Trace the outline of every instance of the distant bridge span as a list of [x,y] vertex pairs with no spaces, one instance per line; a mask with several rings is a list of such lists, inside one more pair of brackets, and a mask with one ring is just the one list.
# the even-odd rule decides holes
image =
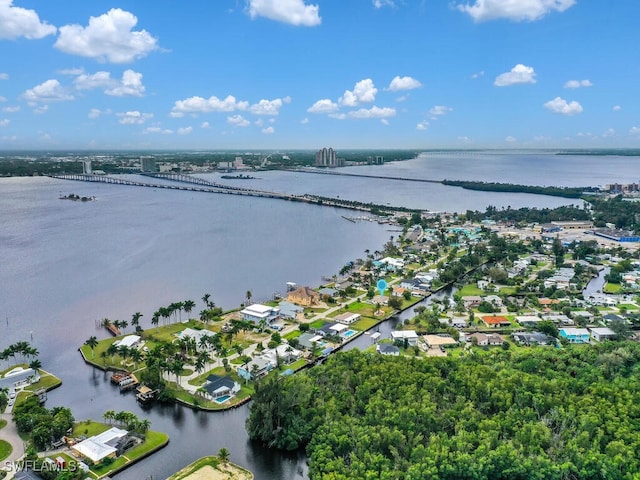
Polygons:
[[336,198],[322,198],[311,195],[295,195],[283,193],[242,188],[219,184],[196,177],[178,174],[162,174],[145,175],[151,178],[162,178],[178,182],[193,184],[189,185],[158,184],[112,177],[104,175],[84,174],[50,174],[49,177],[57,179],[142,187],[211,193],[225,194],[266,198],[271,198],[315,204],[325,206],[330,206],[361,211],[371,211],[366,205],[356,205],[348,201]]

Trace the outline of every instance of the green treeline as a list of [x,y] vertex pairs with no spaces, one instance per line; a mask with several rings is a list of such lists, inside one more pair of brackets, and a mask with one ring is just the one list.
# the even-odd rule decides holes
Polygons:
[[415,359],[406,357],[388,357],[356,350],[331,356],[325,364],[290,377],[269,378],[258,384],[247,426],[250,437],[275,448],[292,450],[306,445],[310,460],[311,479],[456,479],[635,479],[640,474],[640,345],[633,343],[608,343],[567,349],[534,348],[517,352],[512,349],[473,353],[456,358]]
[[[556,207],[552,209],[548,208],[536,208],[524,207],[517,209],[513,209],[510,207],[499,209],[494,206],[488,206],[485,212],[473,211],[468,210],[465,214],[466,219],[472,221],[480,221],[484,219],[489,219],[497,221],[512,221],[518,223],[548,223],[554,221],[581,220],[591,220],[591,212],[573,205]],[[606,211],[606,205],[603,205],[603,211]]]
[[443,180],[442,184],[449,186],[456,186],[471,190],[498,192],[523,193],[537,194],[562,197],[567,198],[581,198],[584,192],[591,189],[591,187],[566,187],[544,186],[538,186],[489,182],[452,180]]

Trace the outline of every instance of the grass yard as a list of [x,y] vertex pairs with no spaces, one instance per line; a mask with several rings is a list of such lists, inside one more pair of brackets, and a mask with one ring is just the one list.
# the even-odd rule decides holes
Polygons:
[[0,420],[0,430],[6,426],[7,424],[7,420],[1,419]]
[[620,304],[616,307],[619,309],[623,309],[624,308],[629,311],[634,310],[638,310],[639,308],[637,305],[633,304],[626,303],[624,304]]
[[0,461],[1,461],[7,458],[11,454],[13,450],[11,445],[6,441],[0,439]]
[[291,340],[299,337],[302,333],[299,329],[296,329],[286,334],[281,338],[283,338],[287,340]]
[[473,284],[466,284],[458,293],[462,296],[480,296],[484,294],[484,291]]
[[505,294],[508,295],[514,295],[516,292],[516,288],[511,286],[505,286],[507,287],[503,287],[499,288],[499,293]]
[[622,290],[622,285],[607,282],[604,287],[603,289],[603,293],[609,293],[613,294],[618,293]]
[[73,429],[72,436],[77,437],[84,436],[88,438],[92,436],[98,435],[111,428],[111,425],[91,420],[87,420],[75,423]]
[[355,330],[365,331],[373,327],[382,320],[368,317],[362,317],[358,320],[349,326]]

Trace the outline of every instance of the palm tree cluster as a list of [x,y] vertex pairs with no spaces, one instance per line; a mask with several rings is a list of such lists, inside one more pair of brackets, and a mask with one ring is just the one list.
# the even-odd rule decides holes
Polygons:
[[140,419],[134,414],[130,412],[124,411],[115,412],[114,410],[108,410],[103,414],[103,418],[107,423],[117,425],[129,431],[132,431],[140,433],[146,433],[149,429],[152,423],[147,419]]
[[[20,341],[11,345],[0,352],[0,360],[8,362],[10,358],[12,360],[11,364],[24,363],[29,362],[29,366],[35,370],[39,369],[42,365],[40,361],[37,357],[39,353],[37,349],[31,346],[29,342],[25,341]],[[15,358],[19,356],[19,360]]]
[[184,300],[186,301],[174,302],[165,307],[161,307],[154,312],[151,319],[152,325],[158,327],[161,318],[163,326],[169,324],[176,323],[177,321],[182,322],[182,310],[188,315],[195,306],[195,302],[192,300]]

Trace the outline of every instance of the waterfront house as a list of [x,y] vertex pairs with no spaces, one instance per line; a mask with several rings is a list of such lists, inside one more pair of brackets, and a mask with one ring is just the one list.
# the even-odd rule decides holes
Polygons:
[[108,430],[98,435],[86,439],[72,446],[71,449],[77,457],[89,459],[95,464],[106,458],[115,458],[122,443],[127,436],[128,432],[117,427],[113,427]]
[[129,348],[133,348],[139,345],[140,341],[141,341],[141,337],[137,335],[127,335],[121,339],[114,341],[113,345],[119,348],[122,347]]
[[247,307],[240,312],[244,321],[248,321],[253,323],[257,326],[263,325],[271,327],[280,317],[280,312],[279,308],[258,304],[254,304]]
[[336,321],[346,325],[349,325],[357,321],[361,318],[361,315],[356,313],[346,312],[341,314],[340,314],[333,318],[336,320]]
[[569,327],[565,328],[561,328],[559,331],[562,338],[564,338],[571,343],[589,343],[590,339],[590,335],[589,331],[585,328],[576,328]]
[[220,376],[212,374],[208,376],[206,381],[202,387],[203,389],[204,396],[214,400],[223,397],[233,397],[238,391],[239,393],[241,387],[239,383],[235,381],[229,376]]
[[391,336],[395,344],[399,344],[401,345],[405,343],[409,346],[416,346],[418,343],[418,336],[415,330],[401,330],[399,331],[392,331]]
[[287,294],[287,301],[300,306],[308,307],[319,304],[320,294],[309,287],[304,286],[296,289],[292,291]]
[[600,342],[606,340],[612,340],[616,338],[616,333],[608,327],[603,327],[599,328],[590,328],[591,337],[596,341]]
[[373,304],[378,304],[382,306],[387,305],[389,300],[389,297],[382,295],[375,295],[371,300],[372,305]]
[[298,337],[298,344],[302,347],[310,350],[316,345],[323,345],[323,337],[315,333],[306,332],[302,334]]
[[319,327],[314,329],[315,333],[320,336],[324,337],[334,335],[336,331],[332,330],[332,328],[337,323],[328,321],[323,323],[323,325]]
[[280,310],[280,317],[288,319],[297,319],[299,314],[300,314],[305,310],[299,306],[287,301],[282,301],[278,306]]
[[[208,337],[213,337],[217,334],[209,330],[198,330],[187,328],[175,334],[178,339],[194,339],[197,349],[201,349],[205,343],[203,342],[203,338]],[[210,344],[206,349],[211,350]]]
[[396,346],[392,344],[385,343],[381,343],[376,346],[376,351],[379,353],[383,355],[395,356],[399,356],[400,354],[400,349]]
[[563,314],[556,314],[550,315],[546,314],[548,315],[543,315],[543,319],[546,320],[551,321],[558,325],[567,326],[572,326],[576,323],[575,322],[567,316]]
[[328,287],[324,287],[318,291],[321,297],[326,298],[335,298],[338,294],[339,293],[336,289]]
[[299,350],[294,348],[287,344],[282,344],[273,349],[268,349],[263,351],[261,357],[266,359],[277,365],[278,360],[285,364],[289,364],[294,362],[302,357],[302,352]]
[[277,366],[276,362],[268,358],[262,357],[256,357],[246,364],[239,366],[237,370],[238,376],[246,380],[252,380],[263,376]]
[[23,386],[38,382],[40,379],[40,375],[38,371],[31,368],[24,369],[20,367],[17,367],[6,373],[4,377],[0,378],[0,390],[3,389],[14,390]]

